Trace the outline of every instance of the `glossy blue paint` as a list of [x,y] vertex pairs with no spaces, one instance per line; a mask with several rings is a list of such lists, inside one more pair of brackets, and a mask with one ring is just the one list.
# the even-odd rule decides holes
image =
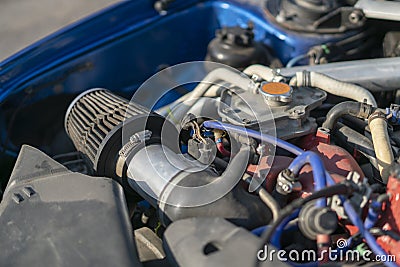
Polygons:
[[193,1],[177,1],[168,14],[162,17],[153,10],[150,0],[138,0],[120,3],[54,34],[34,44],[0,64],[0,103],[10,95],[27,88],[40,91],[38,98],[43,98],[56,93],[76,93],[91,87],[106,87],[113,90],[130,92],[162,66],[195,60],[203,60],[208,42],[213,38],[215,30],[223,26],[244,25],[250,20],[254,22],[256,38],[272,48],[284,63],[291,58],[307,51],[309,47],[344,36],[301,34],[288,31],[268,21],[264,14],[261,1]]
[[[255,0],[228,0],[222,1],[178,0],[173,3],[167,14],[162,16],[153,10],[152,1],[146,0],[124,1],[65,28],[43,39],[11,57],[0,64],[0,105],[7,101],[6,109],[14,109],[27,92],[33,96],[22,105],[27,105],[53,95],[68,94],[76,94],[92,87],[104,87],[128,96],[149,77],[163,67],[189,61],[203,60],[206,54],[208,42],[214,37],[215,30],[224,26],[246,25],[251,20],[255,26],[255,38],[273,49],[280,60],[284,63],[296,56],[303,54],[312,46],[343,38],[350,33],[343,35],[323,35],[294,33],[275,25],[266,18],[261,1]],[[180,96],[177,92],[170,92],[158,105],[164,105]]]

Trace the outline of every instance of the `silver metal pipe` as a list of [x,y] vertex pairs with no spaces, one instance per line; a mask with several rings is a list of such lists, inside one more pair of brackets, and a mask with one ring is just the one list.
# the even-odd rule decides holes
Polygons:
[[282,76],[292,76],[296,75],[296,72],[300,72],[304,70],[318,72],[329,76],[344,82],[348,82],[358,84],[372,91],[391,91],[400,89],[400,57],[393,58],[385,58],[377,59],[357,60],[309,66],[301,66],[289,68],[276,69]]
[[356,3],[355,7],[361,9],[367,18],[378,19],[400,21],[400,2],[396,1],[368,0],[360,0]]

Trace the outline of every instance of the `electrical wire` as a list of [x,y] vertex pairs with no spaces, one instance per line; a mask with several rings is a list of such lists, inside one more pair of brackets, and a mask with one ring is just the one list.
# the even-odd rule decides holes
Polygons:
[[225,157],[230,157],[231,155],[231,153],[227,150],[225,148],[222,141],[222,138],[217,138],[219,139],[215,140],[216,144],[216,146],[219,152]]
[[[357,227],[359,229],[359,233],[363,236],[368,245],[371,249],[374,254],[377,255],[386,257],[388,256],[386,252],[382,249],[376,241],[376,240],[371,233],[364,228],[364,225],[362,221],[353,207],[349,200],[345,200],[344,196],[339,195],[339,197],[343,205],[345,211],[353,225]],[[336,184],[335,183],[335,182],[329,174],[327,177],[327,181],[328,185]],[[384,265],[390,267],[397,267],[397,264],[393,262],[384,262]]]
[[286,68],[288,68],[292,67],[298,63],[300,61],[309,57],[309,55],[307,54],[301,54],[303,55],[299,55],[290,59],[286,65]]
[[[388,258],[388,255],[376,241],[376,240],[370,232],[365,229],[362,221],[355,210],[354,209],[350,201],[349,200],[345,200],[343,204],[343,206],[350,220],[359,230],[359,232],[364,238],[370,248],[375,255],[379,255],[381,259],[385,258]],[[384,262],[384,265],[390,267],[397,267],[397,264],[393,262]]]
[[284,149],[296,155],[302,154],[304,151],[296,146],[290,143],[270,135],[253,130],[238,126],[217,121],[205,121],[203,124],[204,127],[209,128],[224,130],[228,132],[230,131],[235,132],[239,134],[246,135],[257,139],[263,141],[273,144],[275,144],[279,147]]
[[395,232],[391,230],[384,230],[380,228],[372,228],[368,231],[370,231],[370,233],[376,236],[388,236],[393,239],[397,241],[400,241],[400,235]]
[[258,193],[260,197],[260,198],[270,209],[273,216],[273,221],[277,220],[279,216],[280,208],[279,204],[276,201],[268,191],[263,188],[260,188]]
[[[281,210],[279,218],[275,221],[266,229],[261,236],[261,241],[260,247],[262,247],[270,242],[275,232],[278,228],[290,214],[292,214],[295,210],[299,210],[303,205],[309,202],[320,198],[324,198],[331,197],[335,195],[348,195],[353,193],[356,189],[353,183],[347,181],[342,183],[336,184],[322,189],[322,190],[315,192],[311,195],[305,198],[300,198],[295,200]],[[256,266],[259,266],[260,261],[256,260]],[[316,263],[311,263],[313,267]]]
[[271,238],[271,244],[276,247],[279,248],[280,248],[280,243],[283,232],[287,225],[293,220],[297,218],[300,212],[300,209],[297,209],[284,219],[279,225],[276,229]]
[[369,206],[367,218],[366,218],[364,223],[364,227],[366,230],[370,230],[376,223],[382,211],[382,203],[374,200],[374,201],[371,202]]
[[[259,236],[259,238],[262,234],[269,226],[268,225],[266,226],[262,226],[252,230],[251,232],[255,235]],[[298,225],[296,224],[292,224],[290,225],[283,230],[288,231],[298,230]],[[278,248],[280,247],[276,246],[274,247]]]
[[[312,168],[313,176],[315,182],[315,186],[314,191],[318,191],[326,187],[326,179],[324,166],[322,161],[318,155],[311,151],[306,151],[296,157],[291,163],[288,168],[296,177],[305,164],[310,164]],[[322,199],[317,200],[317,205],[320,207],[326,207],[326,200]]]
[[204,137],[202,137],[200,128],[197,122],[194,121],[190,123],[193,125],[194,130],[194,134],[198,139],[199,140],[203,143],[206,143],[206,139],[205,141]]
[[[317,155],[312,152],[306,152],[294,145],[270,135],[262,133],[249,129],[242,127],[216,121],[205,121],[203,124],[204,127],[209,128],[214,128],[222,130],[235,132],[239,134],[247,135],[254,138],[274,144],[296,155],[301,155],[295,159],[289,167],[293,169],[292,172],[297,174],[304,165],[308,162],[312,162],[313,171],[313,175],[316,182],[316,190],[323,189],[326,185],[326,178],[325,176],[326,172],[324,169],[323,164],[321,160]],[[319,205],[324,206],[324,200],[318,201]],[[303,154],[305,156],[300,156]]]
[[[363,223],[349,201],[344,199],[343,195],[349,194],[349,185],[344,183],[337,184],[325,169],[326,181],[330,186],[314,193],[306,198],[302,199],[298,199],[294,201],[281,210],[278,220],[274,221],[270,228],[262,234],[262,244],[260,247],[267,243],[272,237],[275,230],[283,221],[286,217],[292,213],[294,209],[299,208],[307,202],[324,197],[329,197],[335,195],[339,195],[344,207],[346,213],[349,217],[350,221],[358,228],[360,233],[365,239],[367,243],[375,255],[387,256],[386,252],[380,247],[373,236],[364,227]],[[264,134],[253,130],[216,121],[204,121],[203,126],[207,128],[215,128],[228,131],[231,131],[265,141],[276,145],[296,155],[304,153],[304,151],[294,145],[270,135]],[[398,267],[394,262],[385,262],[384,264],[389,267]],[[257,267],[260,262],[256,261]]]
[[282,209],[279,217],[271,226],[262,236],[263,244],[267,243],[270,241],[273,234],[276,229],[283,221],[283,220],[295,210],[302,207],[305,204],[309,202],[320,198],[324,198],[331,197],[335,195],[348,195],[354,192],[355,190],[354,184],[347,181],[342,183],[336,184],[322,189],[305,198],[300,198],[295,200]]

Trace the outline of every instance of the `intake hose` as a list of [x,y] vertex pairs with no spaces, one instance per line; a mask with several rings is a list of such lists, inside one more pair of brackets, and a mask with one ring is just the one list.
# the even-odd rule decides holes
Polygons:
[[338,104],[331,108],[328,113],[327,113],[325,122],[322,125],[322,127],[332,131],[336,124],[339,119],[340,118],[345,115],[351,115],[351,116],[363,119],[367,119],[372,112],[372,108],[370,105],[363,103],[359,102],[347,101]]
[[[223,174],[218,176],[207,168],[197,172],[195,164],[185,163],[178,155],[159,145],[150,145],[136,153],[129,161],[128,174],[130,185],[141,195],[153,205],[158,206],[160,220],[164,226],[176,220],[193,217],[222,217],[237,225],[250,229],[264,225],[272,219],[271,211],[255,196],[250,194],[238,183],[247,167],[249,159],[250,147],[246,146],[242,147],[228,166]],[[232,187],[233,184],[233,189],[224,191],[220,189]]]
[[183,102],[186,102],[187,107],[180,106],[182,114],[187,112],[198,100],[206,95],[209,97],[216,97],[221,92],[213,90],[211,95],[208,91],[212,88],[213,85],[220,85],[227,81],[233,85],[243,89],[251,91],[255,91],[257,88],[254,82],[244,75],[237,71],[230,69],[221,67],[214,70],[209,73],[190,93],[184,95],[169,105],[166,106],[157,110],[157,113],[164,115],[168,114],[168,110],[174,110],[177,106]]
[[285,77],[293,77],[297,72],[306,70],[321,73],[329,76],[341,81],[351,83],[356,83],[372,92],[394,91],[399,89],[400,77],[398,74],[400,71],[400,57],[394,57],[392,58],[382,58],[346,61],[316,65],[300,66],[289,68],[285,68],[277,69],[276,72]]
[[377,160],[378,160],[378,165],[381,176],[384,183],[387,183],[389,174],[388,171],[388,167],[393,164],[394,160],[394,155],[390,143],[387,127],[387,123],[385,115],[381,111],[376,111],[369,117],[368,122],[370,129],[372,137],[373,144]]
[[85,155],[91,165],[98,175],[114,178],[122,184],[126,192],[130,192],[136,199],[138,194],[147,200],[155,207],[159,207],[160,217],[164,225],[176,220],[191,217],[223,217],[241,226],[251,229],[267,224],[271,219],[271,212],[257,197],[248,193],[239,183],[248,164],[251,152],[251,147],[247,145],[243,146],[232,160],[222,175],[218,176],[209,166],[201,164],[189,156],[180,154],[175,142],[179,134],[171,123],[161,116],[150,111],[138,104],[131,102],[104,89],[92,89],[81,94],[72,102],[67,111],[65,119],[65,128],[75,147]]
[[307,86],[319,88],[331,94],[351,99],[360,102],[367,101],[367,104],[377,107],[376,101],[373,95],[369,91],[362,87],[357,85],[337,80],[321,73],[304,71],[302,72],[296,72],[296,76],[293,77],[290,82],[290,85],[295,86]]
[[218,68],[208,74],[204,79],[191,93],[187,94],[187,100],[196,99],[203,96],[212,85],[219,81],[228,81],[238,87],[248,90],[256,90],[255,85],[247,77],[240,75],[241,74],[230,69],[222,68]]
[[243,73],[251,77],[251,76],[255,75],[259,77],[268,82],[279,82],[283,80],[284,78],[277,73],[274,69],[258,64],[254,64],[244,69]]

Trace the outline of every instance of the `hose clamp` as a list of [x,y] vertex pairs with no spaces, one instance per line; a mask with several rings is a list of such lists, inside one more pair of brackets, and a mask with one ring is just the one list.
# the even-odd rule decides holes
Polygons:
[[277,192],[283,195],[287,195],[293,192],[297,192],[301,191],[302,187],[301,183],[298,180],[294,175],[289,169],[285,169],[279,173],[277,180],[276,188]]
[[310,87],[311,85],[311,73],[308,71],[305,70],[301,73],[303,74],[302,77],[303,78],[302,85],[306,87]]
[[136,133],[130,137],[129,142],[126,143],[120,150],[118,154],[119,155],[116,166],[116,175],[119,177],[123,177],[124,173],[124,168],[126,160],[134,148],[141,143],[150,139],[152,135],[152,131],[146,130],[145,131],[137,133]]
[[387,119],[384,113],[380,111],[375,111],[375,112],[371,114],[368,118],[368,124],[370,124],[373,120],[377,119],[381,119],[385,121],[387,121]]
[[361,118],[366,119],[369,117],[372,112],[372,105],[368,104],[364,102],[365,103],[361,103],[359,112],[357,117]]

